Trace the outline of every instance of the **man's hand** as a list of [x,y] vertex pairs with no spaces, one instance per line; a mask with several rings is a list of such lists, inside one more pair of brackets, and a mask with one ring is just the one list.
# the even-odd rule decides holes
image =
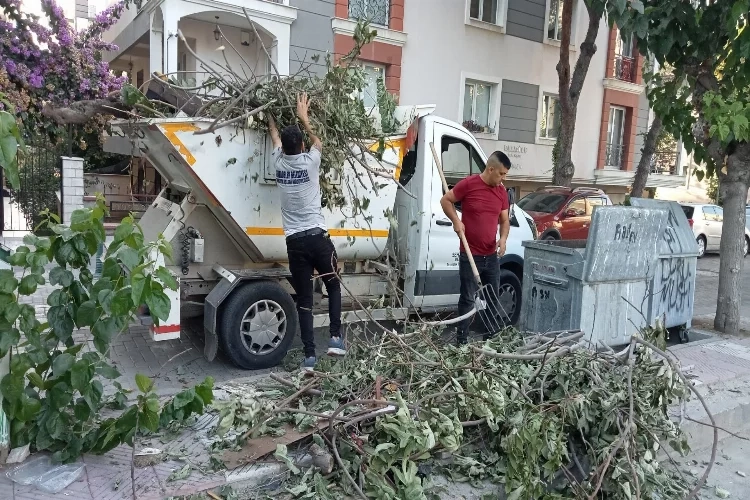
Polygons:
[[458,220],[459,221],[454,222],[453,227],[454,230],[458,235],[465,234],[465,227],[462,221]]
[[283,146],[280,139],[279,132],[274,119],[272,115],[268,112],[267,117],[268,121],[269,133],[271,137],[274,148],[279,148]]
[[504,239],[499,239],[497,243],[497,255],[500,257],[504,256],[506,252],[506,240]]
[[303,124],[308,125],[309,123],[309,98],[306,92],[297,95],[297,113],[299,118]]

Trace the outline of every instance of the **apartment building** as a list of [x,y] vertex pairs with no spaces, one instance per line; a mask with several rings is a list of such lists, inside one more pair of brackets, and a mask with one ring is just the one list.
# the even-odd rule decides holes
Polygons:
[[[436,104],[436,114],[464,124],[487,153],[503,150],[515,164],[508,182],[522,194],[551,182],[552,154],[559,122],[557,66],[561,36],[562,0],[236,0],[232,5],[216,0],[144,0],[139,7],[130,8],[107,35],[121,50],[110,56],[114,70],[127,71],[135,85],[141,85],[152,72],[173,73],[197,85],[207,77],[191,52],[206,60],[217,61],[237,69],[250,67],[258,76],[272,71],[263,50],[265,46],[281,74],[294,74],[302,70],[323,73],[326,53],[336,60],[353,48],[352,34],[358,18],[367,18],[378,32],[377,39],[362,50],[361,61],[368,75],[368,85],[361,96],[366,105],[375,105],[377,79],[383,79],[387,89],[399,97],[401,104]],[[643,61],[633,44],[603,20],[596,41],[597,51],[591,63],[579,104],[573,158],[576,168],[574,185],[601,187],[616,201],[624,198],[629,188],[651,118],[642,75]],[[686,183],[677,154],[654,163],[648,187],[681,187]],[[574,2],[571,62],[574,66],[589,18],[582,0]],[[179,28],[184,34],[191,50],[176,36]],[[244,14],[243,7],[256,28],[257,36]]]
[[[461,123],[474,134],[486,154],[498,150],[505,152],[514,164],[507,183],[523,194],[550,183],[552,171],[552,154],[559,122],[557,64],[559,60],[563,0],[406,0],[403,27],[409,38],[403,49],[400,94],[402,104],[433,103],[437,114]],[[598,50],[591,62],[578,107],[573,156],[576,169],[573,185],[602,187],[616,202],[623,199],[629,188],[651,118],[642,77],[642,59],[630,40],[623,40],[616,28],[612,29],[603,21],[595,42]],[[583,0],[574,3],[570,66],[574,65],[589,22]],[[649,186],[679,187],[685,183],[684,176],[670,168],[668,175],[656,173],[649,178]]]

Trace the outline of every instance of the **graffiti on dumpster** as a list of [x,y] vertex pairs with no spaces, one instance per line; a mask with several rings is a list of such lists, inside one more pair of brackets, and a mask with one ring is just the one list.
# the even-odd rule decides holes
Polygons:
[[623,224],[617,224],[615,230],[614,241],[623,241],[631,243],[636,243],[638,236],[637,232],[632,229],[632,224],[625,225]]
[[683,251],[682,242],[677,238],[677,234],[674,227],[677,227],[678,223],[673,211],[669,210],[668,223],[664,235],[664,239],[668,246],[670,253],[678,253]]
[[661,305],[665,311],[670,311],[674,313],[685,310],[689,307],[692,300],[693,293],[692,286],[692,273],[687,259],[676,259],[665,259],[661,260]]

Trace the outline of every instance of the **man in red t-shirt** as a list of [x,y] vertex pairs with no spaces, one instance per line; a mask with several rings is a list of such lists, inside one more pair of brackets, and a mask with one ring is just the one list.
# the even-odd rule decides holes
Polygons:
[[[502,152],[496,150],[488,159],[485,170],[480,174],[470,176],[462,180],[442,197],[441,205],[445,213],[453,223],[453,227],[457,234],[464,233],[481,278],[483,285],[492,285],[499,296],[499,258],[505,254],[507,238],[510,231],[508,195],[503,183],[511,165],[509,158]],[[477,286],[465,250],[462,243],[460,247],[459,272],[461,282],[458,309],[459,316],[468,313],[474,305],[474,299],[477,292]],[[471,319],[467,319],[458,325],[456,342],[460,345],[468,342],[468,329]],[[462,217],[458,216],[455,205],[460,202]],[[498,224],[500,228],[500,236],[497,240]],[[498,332],[487,332],[486,337]]]

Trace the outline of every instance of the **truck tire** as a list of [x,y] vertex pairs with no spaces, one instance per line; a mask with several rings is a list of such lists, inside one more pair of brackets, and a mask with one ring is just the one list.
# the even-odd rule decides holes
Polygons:
[[277,365],[283,360],[296,334],[298,326],[298,319],[293,299],[278,283],[271,281],[255,281],[246,284],[232,293],[226,301],[221,314],[219,334],[219,342],[222,349],[232,363],[242,369],[253,370],[269,368]]
[[[499,300],[508,316],[502,319],[502,323],[506,326],[516,326],[520,318],[521,310],[522,288],[521,282],[516,274],[509,270],[505,269],[500,269],[499,278],[500,295]],[[511,306],[508,305],[512,303],[512,311]]]

